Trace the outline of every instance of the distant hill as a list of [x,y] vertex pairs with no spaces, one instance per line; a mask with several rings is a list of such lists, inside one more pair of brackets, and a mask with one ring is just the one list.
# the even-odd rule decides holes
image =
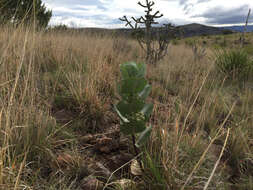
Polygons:
[[[224,34],[224,31],[230,29],[226,29],[217,27],[208,26],[200,24],[195,23],[191,23],[193,24],[190,24],[178,26],[183,32],[184,33],[183,35],[184,37],[188,37],[204,35],[213,35]],[[231,32],[232,34],[232,31]]]
[[[226,27],[222,27],[223,29],[227,29],[238,32],[243,32],[244,28],[244,26],[230,26]],[[253,25],[248,25],[247,30],[247,32],[253,32]]]
[[[203,25],[201,24],[194,23],[190,24],[177,26],[176,27],[181,34],[180,35],[184,37],[189,37],[205,35],[216,35],[228,33],[234,33],[233,31],[228,28],[215,27]],[[129,29],[115,29],[116,33],[125,34],[129,34],[133,30]],[[159,30],[162,28],[158,27],[154,27],[153,30],[154,32]]]
[[[177,26],[176,27],[180,32],[183,37],[189,37],[205,35],[215,35],[232,33],[237,32],[230,29],[231,28],[219,27],[215,27],[203,25],[201,24],[194,23],[190,24]],[[129,34],[130,31],[131,33],[131,29],[117,29],[114,31],[124,34]],[[153,30],[158,30],[160,29],[158,26],[157,28],[153,28]]]
[[[190,24],[177,26],[176,27],[180,32],[179,36],[184,37],[189,37],[205,35],[217,35],[222,34],[233,33],[237,31],[238,30],[233,30],[232,28],[226,27],[215,27],[203,25],[201,24],[194,23]],[[126,28],[113,29],[97,28],[80,28],[76,29],[72,28],[68,28],[69,31],[73,31],[86,32],[98,34],[110,34],[119,35],[130,36],[132,32],[132,29]],[[152,33],[157,33],[155,32],[161,31],[161,27],[155,27],[153,28],[152,29]],[[144,29],[145,28],[141,29],[144,30]],[[253,30],[253,25],[252,28]]]

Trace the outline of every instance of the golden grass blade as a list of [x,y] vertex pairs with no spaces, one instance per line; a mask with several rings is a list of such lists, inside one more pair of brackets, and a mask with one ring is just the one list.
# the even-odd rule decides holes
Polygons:
[[194,173],[198,168],[200,166],[206,155],[211,146],[214,142],[219,136],[222,129],[223,129],[224,125],[228,119],[232,112],[234,107],[236,104],[236,103],[235,101],[233,105],[221,126],[220,126],[218,131],[215,136],[211,141],[206,149],[203,153],[197,164],[195,166],[183,185],[180,190],[184,190],[185,188],[185,187],[191,179]]
[[227,143],[230,132],[230,127],[227,132],[226,138],[224,144],[222,148],[222,150],[217,161],[216,162],[211,174],[206,184],[205,185],[204,189],[202,190],[206,190],[211,181],[218,166],[218,164],[219,164],[224,151]]

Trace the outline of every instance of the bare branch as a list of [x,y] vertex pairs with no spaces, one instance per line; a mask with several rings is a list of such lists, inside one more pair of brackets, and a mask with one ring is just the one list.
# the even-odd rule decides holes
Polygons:
[[163,14],[157,15],[161,12],[157,11],[153,16],[153,18],[160,18],[164,15]]
[[147,6],[142,4],[141,2],[138,2],[139,5],[145,8],[147,8]]
[[128,25],[133,29],[134,29],[134,27],[131,23],[131,20],[130,22],[126,16],[124,16],[121,18],[118,19],[124,22],[126,22],[125,26],[129,26]]
[[[172,31],[173,26],[165,25],[160,31],[154,30],[152,30],[152,26],[153,24],[157,24],[159,23],[154,20],[160,18],[164,15],[157,11],[154,13],[150,13],[154,10],[151,8],[155,5],[154,1],[149,0],[145,0],[147,1],[144,3],[138,2],[138,6],[139,5],[144,8],[145,15],[138,18],[132,17],[131,18],[133,23],[132,25],[131,21],[125,16],[119,20],[126,22],[126,26],[130,26],[136,34],[136,38],[140,46],[144,51],[146,55],[146,62],[149,63],[155,64],[156,63],[166,55],[168,46],[170,40],[169,39],[171,38],[169,32]],[[140,29],[140,28],[141,23],[145,25],[145,29]]]
[[151,7],[155,4],[152,0],[150,3],[149,3],[150,8]]
[[135,21],[134,22],[138,23],[142,23],[141,20],[141,18],[137,18],[133,17],[131,18]]

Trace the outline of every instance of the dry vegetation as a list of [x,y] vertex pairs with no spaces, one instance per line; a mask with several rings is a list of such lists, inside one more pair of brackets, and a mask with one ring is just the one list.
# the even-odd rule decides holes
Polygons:
[[[168,55],[156,66],[149,65],[147,78],[152,86],[152,91],[149,101],[154,102],[154,110],[150,122],[154,127],[152,136],[142,155],[145,169],[143,176],[134,176],[127,170],[122,170],[120,174],[112,173],[119,167],[132,159],[131,155],[133,151],[128,144],[129,140],[122,136],[118,138],[119,146],[114,149],[112,142],[96,149],[99,143],[86,139],[101,136],[109,141],[114,141],[115,136],[109,137],[104,134],[111,130],[116,134],[119,121],[111,106],[119,100],[116,91],[116,81],[120,79],[119,64],[129,61],[142,62],[144,57],[136,42],[122,38],[116,39],[111,36],[103,36],[86,33],[53,32],[43,33],[21,28],[17,29],[1,28],[0,35],[0,60],[1,82],[0,101],[1,105],[0,116],[1,131],[0,136],[0,189],[87,189],[86,183],[96,179],[87,180],[87,176],[99,176],[94,168],[90,173],[90,165],[100,163],[100,167],[107,167],[114,180],[122,178],[128,178],[136,182],[138,186],[126,189],[158,189],[178,190],[217,189],[226,190],[235,189],[248,190],[253,189],[253,93],[252,78],[245,81],[229,80],[218,72],[214,64],[213,51],[207,47],[206,55],[198,59],[194,58],[194,53],[190,47],[181,42],[177,45],[170,45]],[[113,163],[112,157],[120,158],[121,154],[127,160],[120,165],[108,166],[108,162]],[[105,180],[99,179],[93,189],[102,189],[100,183],[107,183],[107,189],[117,189],[109,185],[108,175]],[[105,140],[94,138],[98,142]]]

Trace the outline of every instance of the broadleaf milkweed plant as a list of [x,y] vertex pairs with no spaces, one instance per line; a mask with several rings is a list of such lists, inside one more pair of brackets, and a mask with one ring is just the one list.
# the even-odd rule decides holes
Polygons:
[[[121,96],[121,100],[114,107],[120,119],[120,130],[123,134],[128,135],[132,135],[133,143],[134,148],[137,154],[137,150],[140,146],[146,142],[151,133],[152,126],[147,127],[146,124],[149,120],[151,114],[153,110],[153,104],[149,103],[146,103],[146,99],[151,91],[151,87],[145,78],[146,72],[146,65],[142,63],[138,64],[134,62],[128,62],[120,65],[121,76],[121,80],[119,81],[117,89],[120,96]],[[134,140],[138,137],[137,141]]]

